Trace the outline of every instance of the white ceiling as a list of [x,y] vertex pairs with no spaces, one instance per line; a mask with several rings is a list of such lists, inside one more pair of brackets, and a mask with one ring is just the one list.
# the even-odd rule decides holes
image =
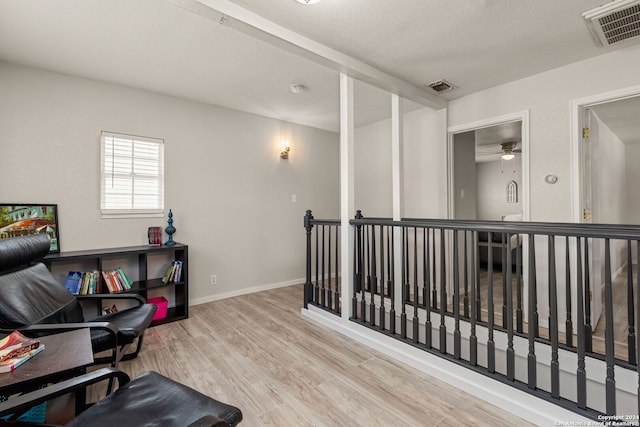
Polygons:
[[[220,23],[221,13],[194,0],[0,0],[0,60],[162,93],[333,131],[339,130],[338,104],[339,89],[337,68],[318,64],[246,33]],[[238,6],[416,86],[444,77],[458,88],[439,97],[451,99],[604,53],[614,48],[596,48],[581,17],[582,12],[605,1],[601,0],[323,0],[317,4],[305,6],[293,0],[215,0]],[[357,84],[356,89],[356,122],[360,125],[389,116],[388,95],[366,84]],[[296,96],[288,90],[292,83],[302,83],[309,89]]]

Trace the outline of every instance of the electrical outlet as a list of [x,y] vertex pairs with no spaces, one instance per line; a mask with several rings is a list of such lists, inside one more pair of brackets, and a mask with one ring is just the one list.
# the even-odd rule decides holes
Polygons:
[[212,286],[217,284],[217,275],[213,274],[210,277],[210,282]]

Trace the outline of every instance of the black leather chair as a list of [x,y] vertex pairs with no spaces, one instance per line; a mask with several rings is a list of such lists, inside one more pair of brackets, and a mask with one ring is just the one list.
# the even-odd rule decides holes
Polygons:
[[242,412],[236,407],[225,404],[154,372],[147,372],[132,380],[124,372],[109,368],[104,368],[33,392],[18,396],[0,404],[0,417],[11,415],[15,418],[33,406],[65,394],[83,389],[90,385],[101,381],[117,379],[120,387],[69,421],[65,426],[85,426],[100,427],[125,426],[200,427],[207,426],[224,427],[235,426],[242,421]]
[[[45,233],[0,240],[0,332],[9,333],[17,329],[27,336],[39,336],[81,328],[90,328],[92,341],[93,353],[99,353],[109,351],[108,356],[96,358],[95,364],[109,363],[115,368],[121,359],[130,359],[136,357],[142,344],[144,332],[150,324],[157,307],[153,304],[146,304],[142,296],[131,294],[109,294],[74,296],[60,283],[51,274],[45,265],[40,262],[49,251],[50,243],[49,238]],[[128,309],[86,320],[79,300],[92,300],[102,308],[102,299],[133,299],[137,305]],[[125,354],[124,348],[137,340],[137,346],[133,352]]]

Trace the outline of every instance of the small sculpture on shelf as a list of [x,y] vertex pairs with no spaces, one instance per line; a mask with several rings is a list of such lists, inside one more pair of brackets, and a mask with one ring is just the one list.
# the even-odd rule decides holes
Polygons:
[[168,226],[164,229],[168,236],[168,240],[165,243],[166,246],[170,246],[175,245],[175,241],[173,239],[173,235],[176,231],[176,229],[173,225],[173,214],[171,209],[170,208],[168,215]]

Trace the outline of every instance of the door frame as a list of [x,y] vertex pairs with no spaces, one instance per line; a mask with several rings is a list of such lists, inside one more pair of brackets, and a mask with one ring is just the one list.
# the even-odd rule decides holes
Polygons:
[[530,171],[529,148],[529,109],[517,112],[489,118],[459,125],[451,126],[447,128],[447,218],[454,219],[455,202],[454,193],[454,176],[453,139],[455,134],[469,131],[517,121],[521,121],[521,137],[522,151],[521,156],[522,178],[522,201],[523,221],[530,221]]
[[583,121],[583,117],[582,112],[584,108],[633,97],[640,96],[640,85],[616,90],[609,91],[573,100],[570,104],[570,149],[571,153],[570,158],[571,182],[571,222],[583,223],[583,196],[582,191],[583,187],[581,158],[582,154],[581,148]]

